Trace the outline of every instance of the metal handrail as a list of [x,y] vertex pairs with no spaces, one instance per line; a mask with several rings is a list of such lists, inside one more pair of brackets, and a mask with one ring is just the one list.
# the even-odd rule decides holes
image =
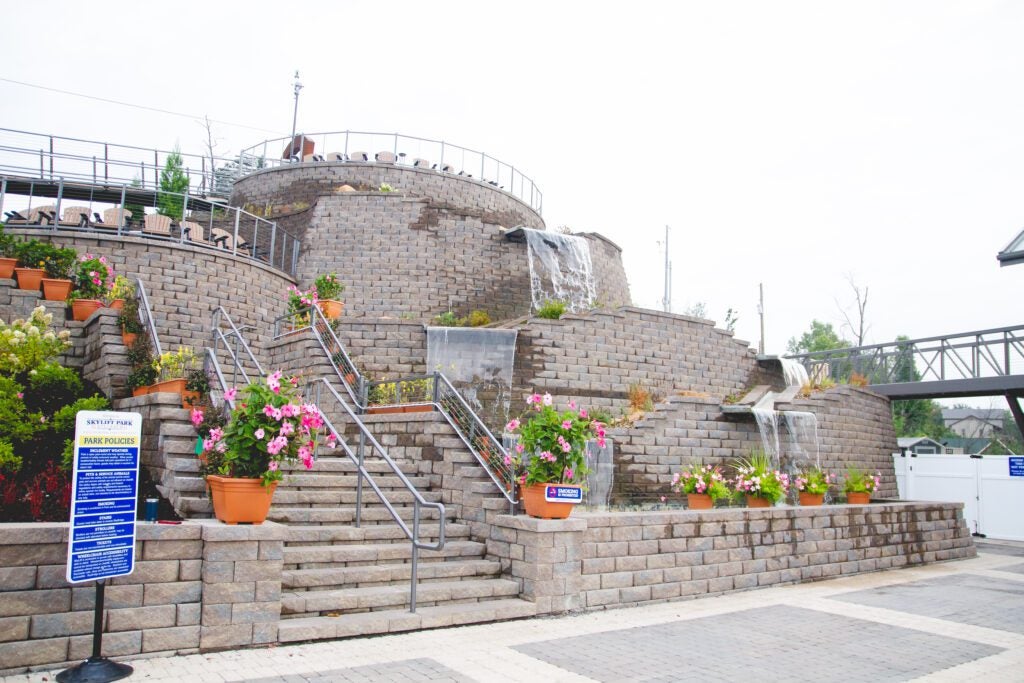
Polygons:
[[[15,223],[10,226],[38,227],[57,232],[88,232],[148,238],[217,251],[226,251],[234,255],[269,265],[291,275],[295,274],[302,241],[277,223],[234,206],[192,194],[149,190],[127,184],[100,184],[89,181],[85,184],[76,184],[61,176],[51,179],[36,179],[3,175],[0,168],[0,211],[4,210],[9,197],[27,197],[27,207],[16,206],[16,210],[30,212],[35,198],[44,198],[48,204],[52,202],[57,219],[45,225]],[[169,227],[160,232],[143,226],[143,216],[132,216],[130,226],[123,213],[126,203],[162,208],[170,205],[181,214],[175,235]],[[89,202],[86,218],[102,210],[96,205],[121,207],[115,224],[98,223],[91,220],[72,225],[62,222],[62,204],[66,202]]]
[[153,344],[155,353],[158,358],[162,353],[162,351],[147,294],[141,278],[136,278],[135,282],[137,295],[140,304],[138,311],[140,322],[146,329]]
[[856,372],[876,384],[928,381],[944,381],[948,379],[979,379],[985,377],[1024,374],[1024,325],[956,334],[792,355],[787,357],[802,363],[812,378],[820,377],[826,367],[830,376],[836,378]]
[[[410,601],[410,612],[416,612],[418,557],[418,549],[441,550],[445,544],[445,506],[441,503],[430,502],[425,499],[353,410],[326,378],[315,381],[315,402],[326,426],[335,437],[350,461],[356,465],[358,476],[355,526],[359,527],[361,523],[362,495],[362,483],[364,478],[394,520],[412,543],[412,559]],[[366,448],[367,444],[380,457],[413,497],[413,524],[411,529],[401,517],[365,466]],[[355,451],[346,443],[323,410],[323,400],[326,395],[332,396],[359,430],[359,442]],[[420,526],[421,508],[431,508],[437,510],[439,515],[438,539],[436,543],[428,543],[420,539]]]
[[[211,374],[215,377],[220,388],[220,396],[224,401],[224,412],[227,413],[234,409],[234,400],[228,398],[226,393],[229,386],[214,352],[212,348],[206,347],[204,355],[203,370],[208,378]],[[211,400],[213,397],[213,390],[211,387]]]
[[[230,358],[233,371],[232,379],[235,386],[239,384],[237,375],[241,374],[242,383],[247,384],[251,382],[239,352],[239,345],[260,376],[266,376],[264,370],[243,336],[239,328],[235,325],[230,316],[223,307],[219,306],[215,309],[211,325],[212,331],[212,349],[215,355],[221,344]],[[229,329],[226,335],[222,327],[222,321],[226,321]],[[233,340],[234,349],[228,341]]]
[[[543,209],[543,194],[533,181],[513,166],[482,152],[443,141],[394,133],[346,130],[295,135],[300,141],[299,150],[304,149],[306,139],[320,144],[321,156],[340,151],[346,157],[358,146],[365,145],[367,154],[374,154],[386,145],[395,158],[395,162],[388,165],[411,167],[416,163],[415,157],[428,157],[432,166],[420,166],[423,170],[447,173],[477,180],[516,197],[541,214]],[[290,137],[283,137],[263,141],[240,151],[236,166],[238,173],[236,179],[265,168],[286,166],[302,160],[296,157],[284,158],[280,150],[287,150],[294,140]],[[405,154],[412,149],[418,150],[414,155]],[[375,163],[372,159],[368,162],[355,163]]]

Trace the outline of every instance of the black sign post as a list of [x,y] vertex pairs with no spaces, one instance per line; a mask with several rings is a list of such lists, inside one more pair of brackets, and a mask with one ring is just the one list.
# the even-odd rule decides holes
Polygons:
[[106,658],[101,655],[102,645],[104,599],[105,579],[99,579],[96,583],[92,655],[86,660],[75,666],[59,673],[55,679],[60,683],[105,683],[130,676],[133,672],[133,668],[126,664],[115,662]]

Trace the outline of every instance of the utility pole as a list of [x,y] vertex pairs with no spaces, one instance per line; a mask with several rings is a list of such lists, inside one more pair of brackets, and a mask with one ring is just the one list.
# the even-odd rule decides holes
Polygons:
[[757,310],[760,318],[760,333],[759,354],[762,355],[765,353],[765,326],[764,303],[764,294],[763,283],[759,283],[759,288],[760,296]]
[[665,312],[671,312],[671,263],[669,259],[669,236],[670,228],[666,224],[665,229],[665,240],[664,244],[665,250],[665,264],[664,281],[663,308]]
[[[294,101],[293,120],[292,131],[289,150],[294,153],[294,142],[296,129],[298,100],[300,91],[303,87],[303,86],[299,80],[299,73],[297,69],[295,72],[294,93],[295,103]],[[299,154],[301,162],[301,156],[302,150],[300,146]],[[295,154],[291,154],[288,156],[292,156]]]

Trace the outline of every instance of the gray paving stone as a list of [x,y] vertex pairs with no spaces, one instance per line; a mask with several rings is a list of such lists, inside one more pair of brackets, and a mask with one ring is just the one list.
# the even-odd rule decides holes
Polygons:
[[999,568],[999,571],[1003,571],[1024,574],[1024,563],[1021,564],[1004,567]]
[[632,681],[666,682],[683,681],[788,680],[799,674],[800,663],[823,662],[813,667],[816,682],[903,681],[1000,652],[1000,648],[787,605],[744,610],[723,615],[526,644],[513,649],[574,673],[605,682]]
[[1024,582],[1008,581],[964,573],[957,575],[843,594],[832,599],[863,605],[897,610],[923,616],[934,617],[960,623],[997,629],[1024,635]]
[[338,682],[367,683],[383,681],[398,681],[402,682],[429,681],[444,683],[475,683],[473,679],[463,675],[431,659],[419,658],[400,661],[325,671],[309,674],[293,674],[281,676],[253,679],[249,683],[333,683]]

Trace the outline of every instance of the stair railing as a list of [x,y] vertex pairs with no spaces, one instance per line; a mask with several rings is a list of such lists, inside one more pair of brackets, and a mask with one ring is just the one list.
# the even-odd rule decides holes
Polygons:
[[140,322],[147,331],[152,342],[156,356],[159,357],[162,352],[152,312],[143,282],[141,278],[136,278],[135,283],[137,296],[139,303],[138,311]]
[[[445,505],[427,501],[409,480],[383,447],[369,431],[364,423],[326,378],[322,378],[311,384],[315,402],[329,432],[337,437],[337,442],[351,462],[356,465],[358,474],[357,485],[356,518],[355,526],[359,527],[361,523],[362,493],[362,481],[367,482],[396,523],[410,540],[412,545],[410,601],[410,612],[415,614],[417,598],[418,554],[420,549],[441,550],[445,543]],[[397,511],[365,466],[367,445],[385,463],[413,498],[413,520],[411,528]],[[331,399],[347,414],[359,431],[359,443],[354,451],[341,436],[323,409],[324,401]],[[439,515],[438,539],[436,543],[428,543],[420,538],[421,511],[424,507],[437,510]]]
[[[232,385],[249,384],[251,380],[244,364],[247,359],[262,377],[266,374],[240,331],[223,307],[218,306],[215,310],[212,321],[212,349],[215,356],[222,347],[229,357],[232,376]],[[227,324],[227,332],[223,328],[223,323]],[[240,374],[242,382],[238,382]],[[245,357],[241,356],[244,351]]]

